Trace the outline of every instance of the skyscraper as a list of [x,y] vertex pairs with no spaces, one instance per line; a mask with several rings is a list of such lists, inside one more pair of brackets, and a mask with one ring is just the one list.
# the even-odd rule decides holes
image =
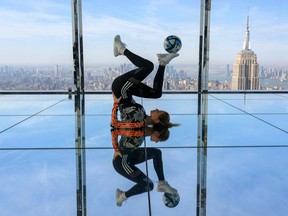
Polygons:
[[250,43],[249,19],[249,15],[247,18],[247,27],[242,50],[239,52],[236,58],[236,63],[233,65],[232,84],[231,86],[232,90],[257,90],[260,88],[259,83],[259,65],[257,61],[257,55],[251,50]]

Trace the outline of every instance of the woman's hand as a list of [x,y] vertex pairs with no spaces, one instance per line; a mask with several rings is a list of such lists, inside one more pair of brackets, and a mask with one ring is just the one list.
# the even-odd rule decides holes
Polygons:
[[118,104],[122,98],[122,96],[121,96],[118,98],[115,96],[113,92],[112,91],[113,99],[114,103],[117,103]]
[[113,159],[114,159],[118,156],[122,157],[121,153],[118,151],[114,151]]

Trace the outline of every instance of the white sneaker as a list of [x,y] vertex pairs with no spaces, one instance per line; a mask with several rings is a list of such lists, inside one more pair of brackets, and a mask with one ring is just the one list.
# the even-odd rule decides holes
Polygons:
[[117,189],[116,192],[116,205],[119,207],[121,207],[123,202],[127,200],[126,195],[125,197],[125,192],[124,192],[119,189]]
[[177,190],[169,185],[167,181],[163,180],[158,182],[157,191],[160,192],[165,192],[169,193],[173,194],[171,193],[176,193],[177,191]]
[[166,53],[164,54],[157,54],[159,65],[164,66],[168,64],[172,59],[180,55],[177,53]]
[[114,56],[117,57],[119,55],[123,55],[124,52],[126,48],[126,44],[122,42],[120,36],[118,35],[116,35],[114,39]]

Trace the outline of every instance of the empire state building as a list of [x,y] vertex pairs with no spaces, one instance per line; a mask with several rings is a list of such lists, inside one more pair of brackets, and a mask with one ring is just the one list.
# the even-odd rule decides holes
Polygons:
[[231,89],[234,90],[256,90],[260,89],[259,82],[259,65],[257,62],[257,55],[251,50],[250,43],[249,19],[249,15],[247,18],[247,28],[244,40],[243,48],[238,54],[236,58],[236,62],[233,66],[232,81]]

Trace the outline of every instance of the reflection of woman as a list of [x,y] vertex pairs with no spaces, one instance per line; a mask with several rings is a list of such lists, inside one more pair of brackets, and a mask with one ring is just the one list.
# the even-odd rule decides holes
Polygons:
[[112,119],[112,126],[117,128],[121,127],[142,127],[145,125],[156,125],[160,127],[169,125],[170,118],[168,113],[164,111],[156,109],[151,111],[149,116],[147,116],[143,106],[135,102],[131,95],[146,98],[160,98],[162,94],[162,90],[165,67],[171,60],[180,54],[175,53],[159,54],[158,55],[159,66],[154,79],[153,88],[152,88],[141,82],[153,71],[154,66],[153,63],[131,52],[121,40],[119,35],[116,35],[114,41],[114,56],[123,55],[127,57],[137,68],[126,73],[116,78],[112,84],[112,91],[115,98],[119,103],[114,103],[114,110],[119,110],[121,114],[121,122],[130,123],[130,126],[127,123],[126,126],[117,124],[116,118]]
[[[112,129],[112,141],[114,149],[113,165],[115,170],[120,174],[126,178],[136,183],[134,186],[125,192],[118,189],[116,191],[116,204],[120,207],[124,201],[133,196],[152,190],[154,186],[153,182],[135,165],[145,162],[147,160],[153,160],[153,165],[158,178],[158,182],[157,191],[162,192],[174,193],[178,191],[170,186],[165,179],[163,169],[162,154],[160,150],[156,148],[146,147],[148,148],[138,147],[143,143],[144,139],[144,134],[153,136],[154,142],[163,141],[161,137],[164,139],[168,139],[169,135],[169,132],[167,128],[162,131],[155,131],[151,128],[148,128],[140,130],[132,130]],[[119,141],[118,143],[118,135],[122,135]]]

